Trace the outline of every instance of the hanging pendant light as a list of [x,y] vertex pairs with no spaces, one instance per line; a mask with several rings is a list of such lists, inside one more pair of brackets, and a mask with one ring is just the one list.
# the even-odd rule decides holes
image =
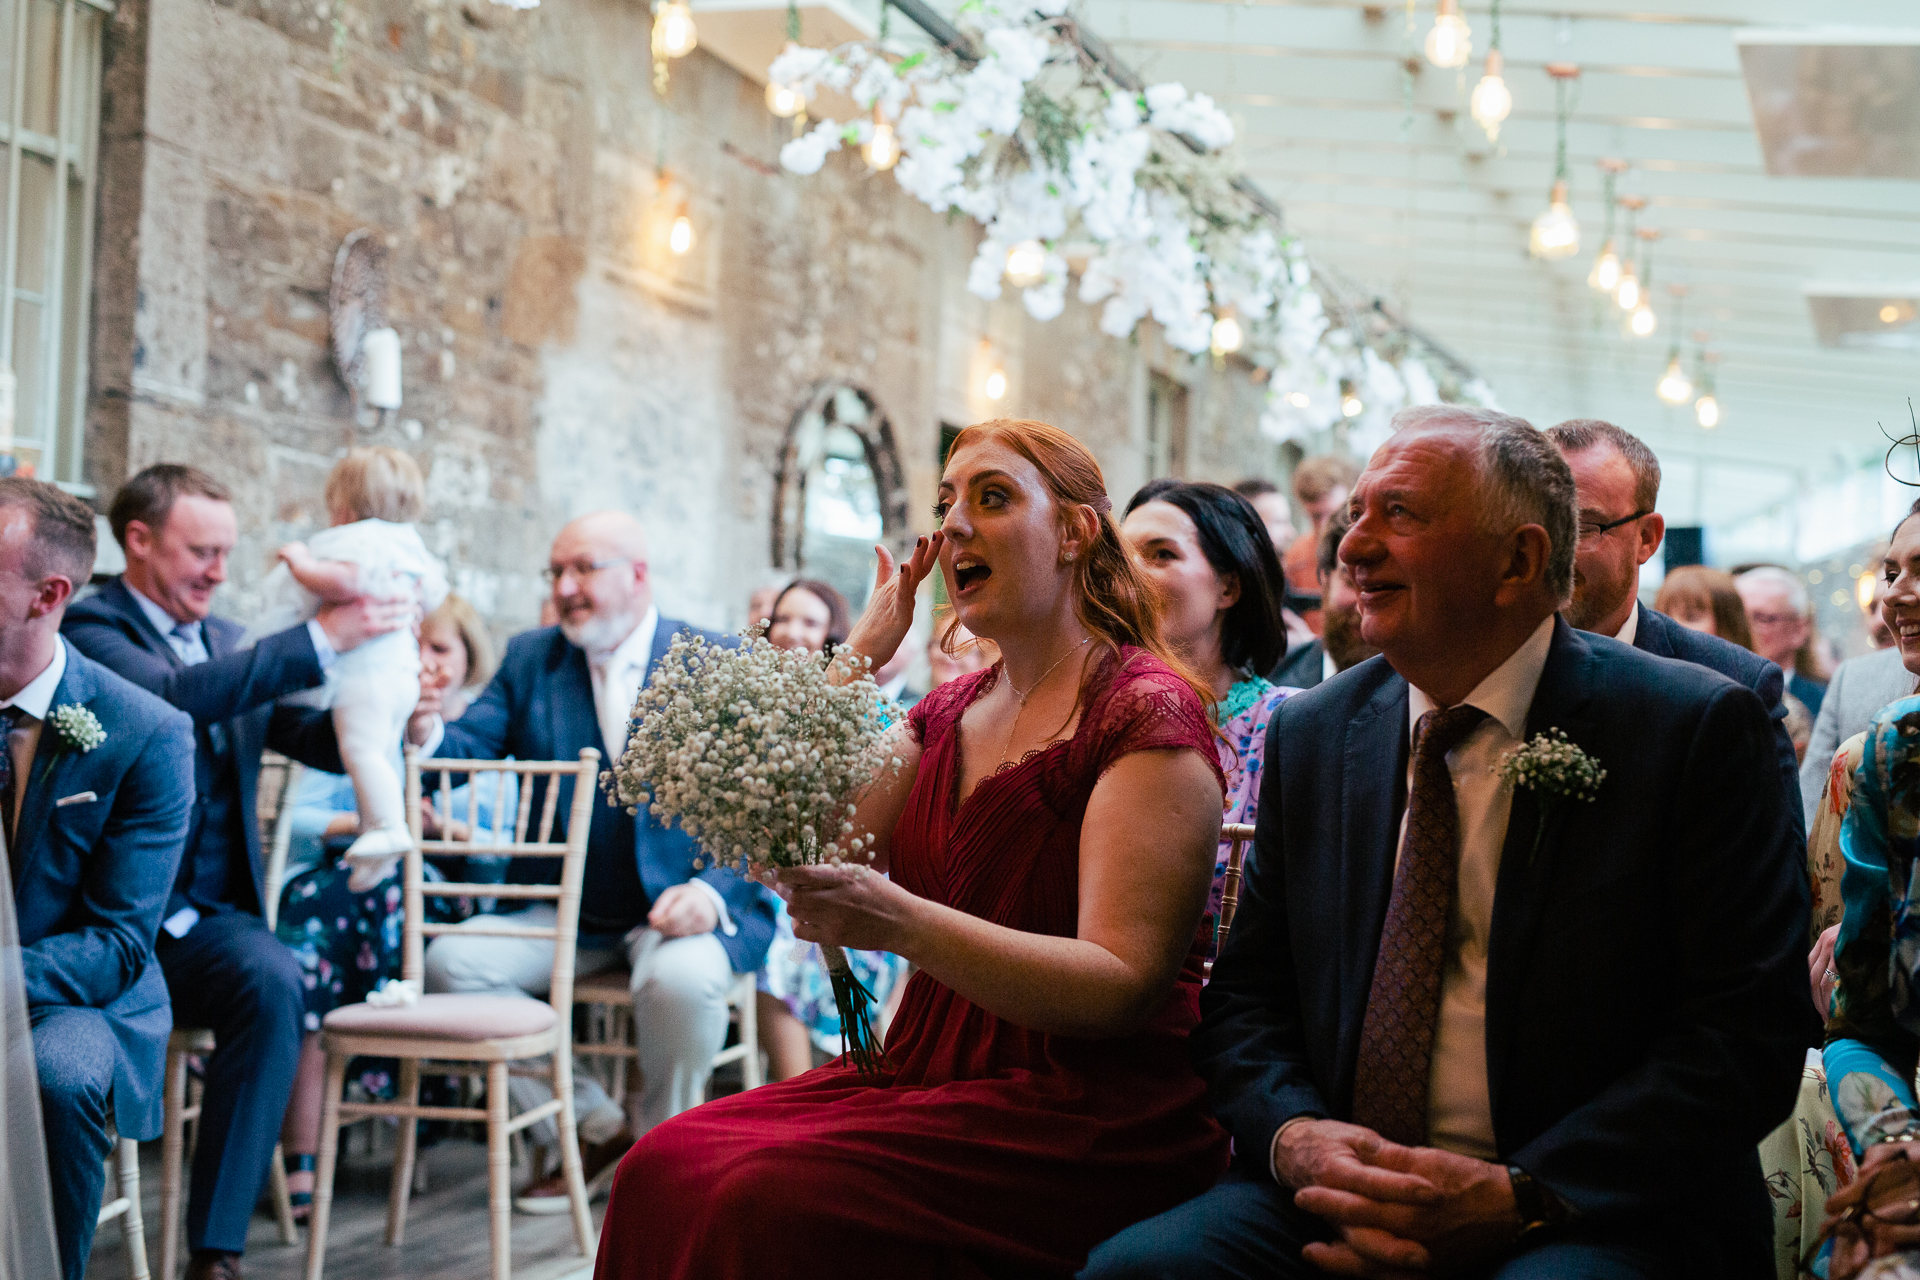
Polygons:
[[806,110],[806,100],[801,91],[796,88],[776,82],[768,82],[765,95],[766,104],[771,113],[781,119],[795,118]]
[[1624,239],[1627,251],[1621,266],[1619,278],[1613,291],[1614,299],[1622,311],[1632,312],[1641,300],[1643,287],[1634,259],[1637,252],[1644,259],[1645,245],[1650,237],[1642,236],[1635,225],[1638,213],[1646,204],[1645,198],[1638,196],[1624,196],[1619,198],[1618,205],[1627,210],[1627,227]]
[[684,256],[692,249],[694,237],[692,221],[684,203],[677,213],[670,227],[668,242],[670,252],[676,256]]
[[1017,288],[1028,288],[1042,283],[1046,275],[1046,249],[1042,241],[1030,239],[1018,242],[1008,250],[1005,269],[1005,276],[1009,284]]
[[901,148],[894,127],[882,117],[876,107],[872,131],[867,141],[861,146],[861,155],[866,164],[874,171],[885,171],[890,169],[900,160]]
[[1698,382],[1700,394],[1694,405],[1697,423],[1704,429],[1711,430],[1717,427],[1722,419],[1722,410],[1717,398],[1713,367],[1720,359],[1719,353],[1702,349],[1698,355]]
[[1568,202],[1567,142],[1568,84],[1578,76],[1578,68],[1571,63],[1548,63],[1547,71],[1555,78],[1557,135],[1555,175],[1548,208],[1533,221],[1528,245],[1533,256],[1550,260],[1567,257],[1577,252],[1579,247],[1579,227]]
[[698,45],[697,29],[687,0],[656,0],[651,36],[651,46],[653,65],[653,86],[657,94],[664,97],[669,89],[669,61],[690,54]]
[[1619,287],[1622,277],[1622,261],[1617,251],[1614,228],[1617,204],[1614,192],[1618,174],[1627,168],[1625,160],[1603,159],[1599,165],[1603,174],[1604,198],[1606,221],[1602,247],[1588,276],[1588,286],[1603,294],[1612,294]]
[[1471,58],[1471,30],[1459,11],[1459,0],[1438,0],[1436,20],[1425,41],[1425,55],[1435,66],[1444,69],[1456,69],[1465,65]]
[[1677,341],[1670,349],[1670,358],[1665,371],[1656,388],[1658,396],[1668,404],[1677,406],[1685,403],[1692,398],[1694,389],[1692,381],[1683,370],[1680,358],[1680,347]]
[[1512,94],[1503,77],[1503,56],[1496,46],[1487,55],[1483,77],[1476,85],[1470,98],[1470,113],[1475,122],[1485,131],[1490,142],[1497,142],[1501,123],[1510,115],[1513,104]]
[[1230,310],[1219,315],[1212,326],[1210,350],[1216,359],[1238,352],[1244,344],[1244,331],[1240,323]]

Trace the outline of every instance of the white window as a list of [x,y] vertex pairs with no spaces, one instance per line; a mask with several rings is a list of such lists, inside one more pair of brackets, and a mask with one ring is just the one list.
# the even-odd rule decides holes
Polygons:
[[0,201],[4,243],[0,248],[0,423],[0,473],[13,470],[79,488],[85,415],[102,37],[109,8],[103,0],[0,0]]

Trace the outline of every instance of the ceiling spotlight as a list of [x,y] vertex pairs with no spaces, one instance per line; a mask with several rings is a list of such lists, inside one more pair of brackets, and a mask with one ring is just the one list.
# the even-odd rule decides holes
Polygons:
[[1435,66],[1444,69],[1455,69],[1465,65],[1471,57],[1471,30],[1460,14],[1458,0],[1439,0],[1436,20],[1425,41],[1425,55]]
[[1046,259],[1046,248],[1039,240],[1030,239],[1017,242],[1007,252],[1005,275],[1008,283],[1017,288],[1025,288],[1040,284],[1045,279]]

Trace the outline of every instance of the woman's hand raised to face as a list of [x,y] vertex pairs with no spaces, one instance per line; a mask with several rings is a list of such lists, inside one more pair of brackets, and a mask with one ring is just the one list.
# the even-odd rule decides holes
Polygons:
[[879,669],[892,658],[913,624],[917,589],[938,564],[945,536],[939,532],[917,538],[911,557],[897,565],[885,547],[875,546],[878,559],[874,592],[865,610],[852,628],[845,646],[871,661],[870,671]]

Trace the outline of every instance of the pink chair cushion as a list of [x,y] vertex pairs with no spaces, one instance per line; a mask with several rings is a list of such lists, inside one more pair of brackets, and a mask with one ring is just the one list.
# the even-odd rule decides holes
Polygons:
[[475,994],[428,994],[409,1007],[374,1007],[363,1003],[342,1006],[325,1015],[324,1029],[348,1034],[477,1041],[534,1034],[552,1029],[558,1020],[550,1004],[528,997]]

